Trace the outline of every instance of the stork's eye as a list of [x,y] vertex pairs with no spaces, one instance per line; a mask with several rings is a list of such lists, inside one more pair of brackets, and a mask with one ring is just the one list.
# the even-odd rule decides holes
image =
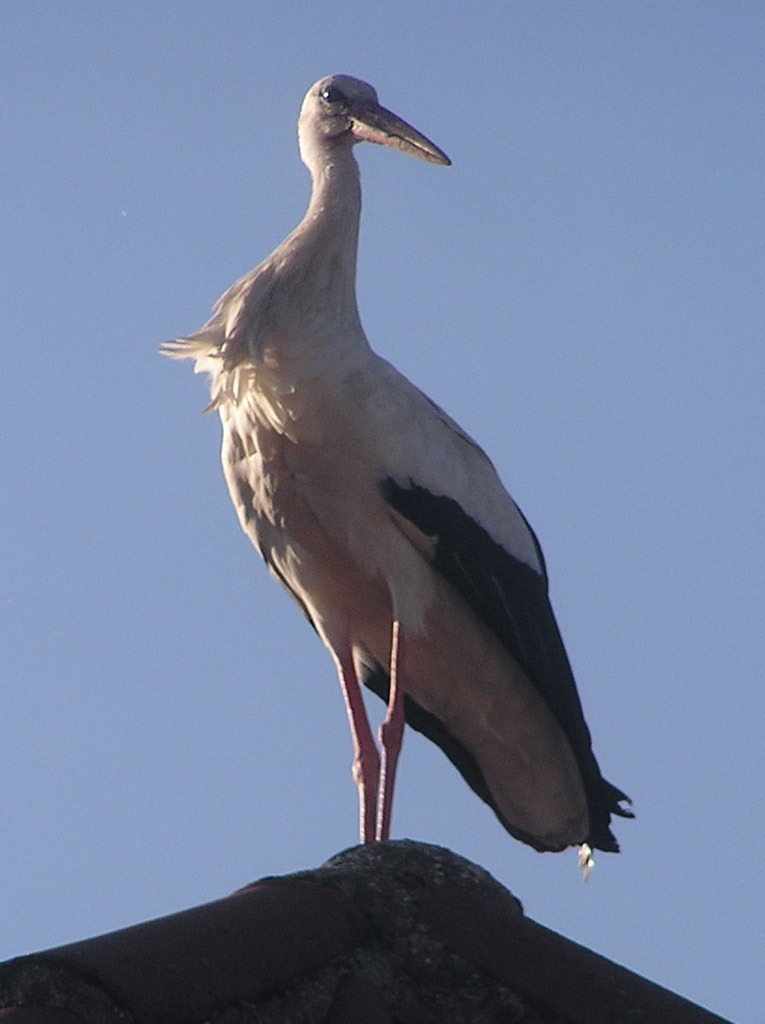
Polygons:
[[334,86],[328,86],[321,92],[321,98],[326,102],[330,104],[345,104],[346,100],[343,94]]

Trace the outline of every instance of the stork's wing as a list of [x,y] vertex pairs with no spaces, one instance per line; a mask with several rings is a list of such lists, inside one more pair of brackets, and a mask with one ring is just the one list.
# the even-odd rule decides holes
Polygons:
[[591,825],[590,845],[611,851],[619,848],[609,829],[610,813],[632,816],[618,805],[626,796],[603,779],[591,748],[590,734],[584,719],[572,671],[548,597],[546,575],[516,557],[490,535],[454,498],[437,494],[410,480],[406,485],[387,477],[381,484],[382,495],[393,511],[430,539],[429,550],[432,567],[450,583],[481,621],[489,628],[538,689],[570,743],[577,760],[588,799]]

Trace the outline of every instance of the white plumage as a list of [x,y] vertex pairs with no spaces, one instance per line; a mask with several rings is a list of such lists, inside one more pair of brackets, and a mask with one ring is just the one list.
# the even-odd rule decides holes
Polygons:
[[[592,752],[574,681],[548,600],[546,572],[539,543],[483,452],[448,416],[368,346],[354,298],[361,191],[353,144],[366,140],[393,146],[432,163],[449,164],[448,158],[416,130],[380,106],[371,85],[337,74],[315,84],[305,97],[299,121],[300,152],[314,179],[311,200],[305,219],[261,265],[237,282],[217,303],[213,318],[197,333],[164,346],[166,355],[195,359],[195,370],[210,373],[212,402],[223,420],[223,468],[243,529],[307,615],[336,660],[354,737],[362,839],[386,838],[403,718],[437,742],[512,834],[540,850],[583,844],[608,850],[619,849],[608,825],[611,813],[630,815],[619,803],[627,797],[602,778]],[[359,679],[390,702],[382,731],[382,772],[359,690]]]

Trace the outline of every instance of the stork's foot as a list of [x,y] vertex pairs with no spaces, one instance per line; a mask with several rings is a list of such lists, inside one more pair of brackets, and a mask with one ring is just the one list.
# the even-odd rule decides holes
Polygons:
[[403,639],[397,619],[392,629],[390,669],[390,686],[387,715],[379,731],[382,761],[372,734],[350,648],[346,647],[342,655],[335,654],[352,735],[355,755],[352,771],[359,793],[360,819],[360,839],[363,844],[389,838],[394,784],[398,758],[402,744],[404,727],[403,689],[400,683],[403,652]]
[[337,656],[338,671],[351,729],[355,756],[351,772],[359,790],[360,841],[365,844],[375,841],[376,806],[380,775],[380,758],[369,723],[350,648],[346,648],[342,655]]
[[392,630],[390,668],[390,685],[388,707],[386,718],[379,731],[380,743],[382,751],[382,763],[377,808],[376,840],[385,840],[389,838],[395,777],[398,759],[403,740],[404,724],[403,688],[400,681],[404,650],[404,643],[399,621],[394,620]]
[[372,745],[357,754],[352,767],[352,774],[358,788],[359,796],[359,811],[360,839],[362,843],[372,843],[376,837],[375,825],[380,775],[380,756],[372,740]]

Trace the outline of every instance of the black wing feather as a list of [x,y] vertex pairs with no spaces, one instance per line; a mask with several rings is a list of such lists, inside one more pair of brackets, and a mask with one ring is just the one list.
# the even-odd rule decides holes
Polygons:
[[[453,498],[434,494],[411,482],[405,487],[388,478],[380,485],[384,497],[391,507],[434,541],[434,555],[431,564],[446,579],[499,640],[538,689],[570,743],[578,763],[588,801],[591,829],[587,841],[592,847],[616,852],[618,845],[609,827],[611,813],[631,818],[632,813],[619,805],[627,796],[603,778],[591,748],[591,738],[582,710],[571,668],[548,597],[547,577],[505,551]],[[474,758],[452,737],[444,738],[445,727],[427,720],[433,717],[415,705],[407,716],[407,721],[441,746],[479,796],[496,809]],[[383,684],[377,680],[367,682],[375,691]],[[540,546],[532,531],[543,568],[544,564]]]

